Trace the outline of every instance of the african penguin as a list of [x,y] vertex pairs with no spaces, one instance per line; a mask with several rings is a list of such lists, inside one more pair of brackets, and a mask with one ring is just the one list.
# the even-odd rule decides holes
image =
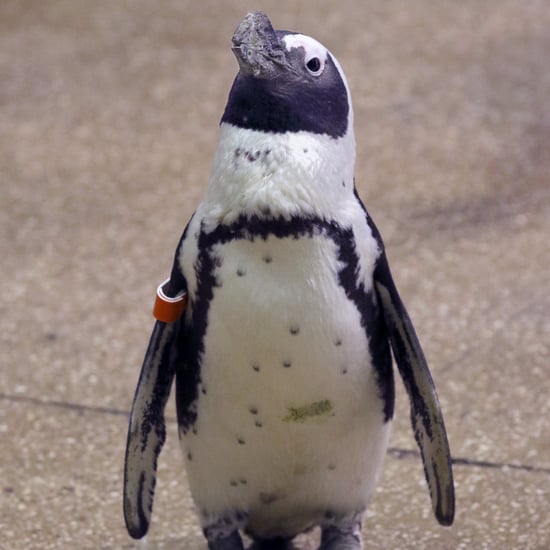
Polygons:
[[157,459],[165,438],[164,409],[174,375],[180,439],[191,491],[210,550],[243,550],[241,530],[256,540],[255,548],[283,546],[293,537],[317,525],[321,528],[321,550],[361,548],[361,522],[377,481],[387,447],[394,406],[394,386],[391,350],[410,397],[412,426],[421,452],[434,511],[439,523],[451,525],[454,514],[454,491],[449,447],[435,389],[415,331],[392,279],[380,235],[354,187],[355,144],[351,98],[342,67],[327,49],[308,35],[274,30],[265,13],[249,13],[234,32],[232,48],[240,66],[220,123],[220,135],[208,189],[185,230],[177,248],[170,278],[159,290],[162,299],[177,302],[185,293],[188,301],[182,317],[157,320],[144,361],[130,419],[125,466],[124,511],[129,534],[138,539],[147,532],[151,514]]

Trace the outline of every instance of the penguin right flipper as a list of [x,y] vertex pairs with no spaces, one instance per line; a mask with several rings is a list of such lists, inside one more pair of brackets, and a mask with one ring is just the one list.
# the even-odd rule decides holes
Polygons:
[[125,459],[123,502],[125,520],[128,532],[135,539],[143,538],[149,527],[155,490],[157,461],[166,437],[164,411],[174,377],[175,369],[172,353],[174,343],[181,321],[170,323],[157,321],[154,326],[139,378],[132,407],[128,431]]
[[438,521],[443,525],[451,525],[454,519],[455,505],[455,498],[451,456],[443,418],[434,383],[422,349],[411,320],[399,294],[391,274],[381,237],[370,217],[369,224],[379,244],[380,252],[374,271],[374,283],[376,294],[380,304],[397,366],[409,397],[411,409],[411,420],[415,438],[420,449],[434,513]]
[[[156,321],[150,338],[135,392],[129,423],[124,467],[123,506],[126,525],[129,535],[137,539],[142,538],[147,533],[150,523],[156,480],[157,461],[166,437],[164,412],[174,378],[175,372],[176,356],[184,344],[181,334],[185,316],[180,313],[180,317],[170,322]],[[187,227],[178,244],[169,280],[159,287],[155,309],[160,295],[166,300],[173,301],[179,296],[186,295],[187,283],[181,272],[179,260],[181,250],[187,231]]]

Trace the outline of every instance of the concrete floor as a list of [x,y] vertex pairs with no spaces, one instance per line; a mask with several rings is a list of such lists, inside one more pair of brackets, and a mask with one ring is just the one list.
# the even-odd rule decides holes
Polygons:
[[[121,478],[128,412],[152,321],[150,310],[156,285],[167,275],[177,239],[206,186],[220,115],[237,65],[228,47],[233,30],[246,11],[259,7],[260,1],[145,1],[3,0],[0,4],[0,404],[0,547],[8,549],[85,548],[142,548],[127,536],[122,517]],[[454,527],[440,528],[432,517],[420,463],[408,424],[406,397],[399,386],[397,418],[384,473],[363,530],[367,549],[550,549],[550,5],[543,0],[467,0],[463,2],[348,2],[272,0],[260,4],[277,26],[309,33],[328,45],[345,67],[355,100],[358,147],[357,184],[385,239],[394,273],[426,351],[439,390],[456,465],[457,513]],[[160,464],[156,501],[148,549],[205,548],[190,501],[173,420]],[[301,548],[313,548],[312,539],[302,538]]]

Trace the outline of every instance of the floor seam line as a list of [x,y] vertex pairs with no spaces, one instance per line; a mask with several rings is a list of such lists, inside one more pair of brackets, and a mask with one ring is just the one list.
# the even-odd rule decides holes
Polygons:
[[[62,408],[62,409],[99,414],[130,417],[130,411],[116,408],[88,405],[81,404],[58,400],[47,400],[29,396],[15,395],[0,393],[0,400],[46,407]],[[550,468],[536,466],[525,464],[499,462],[495,462],[463,457],[453,457],[452,462],[454,466],[475,467],[485,469],[508,470],[512,470],[536,473],[543,473],[550,474]],[[401,459],[411,457],[416,457],[420,458],[420,454],[418,450],[408,449],[396,447],[389,447],[386,453],[396,458]],[[166,417],[166,422],[172,424],[177,422],[176,418],[172,417]]]

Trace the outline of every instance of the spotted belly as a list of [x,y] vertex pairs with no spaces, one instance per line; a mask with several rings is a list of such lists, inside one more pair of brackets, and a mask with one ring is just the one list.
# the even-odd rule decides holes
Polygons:
[[214,285],[204,337],[193,427],[181,435],[191,491],[205,525],[233,509],[246,516],[248,527],[259,536],[293,535],[321,521],[326,515],[355,513],[364,510],[374,487],[387,444],[390,422],[385,422],[382,403],[362,315],[342,284],[339,275],[345,266],[337,243],[323,234],[300,238],[240,239],[214,245],[210,250]]

